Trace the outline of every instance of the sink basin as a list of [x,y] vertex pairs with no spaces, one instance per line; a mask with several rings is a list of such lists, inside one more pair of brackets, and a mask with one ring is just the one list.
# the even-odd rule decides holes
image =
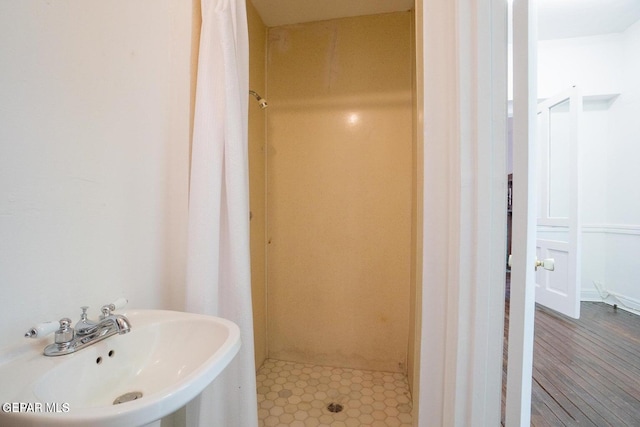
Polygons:
[[22,349],[0,359],[0,426],[79,426],[106,427],[141,426],[162,418],[185,405],[211,383],[236,355],[240,347],[240,329],[232,322],[216,317],[180,312],[156,310],[138,310],[122,312],[131,321],[131,332],[124,335],[116,335],[72,354],[48,358],[42,354],[43,345],[28,344]]

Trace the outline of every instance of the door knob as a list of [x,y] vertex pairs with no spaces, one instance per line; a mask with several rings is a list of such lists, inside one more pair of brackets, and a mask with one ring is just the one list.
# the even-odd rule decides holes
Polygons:
[[552,258],[545,259],[541,261],[536,258],[535,265],[535,269],[537,272],[538,267],[542,267],[546,270],[550,271],[554,271],[555,267],[555,260]]
[[[552,258],[545,259],[541,261],[536,258],[535,263],[535,270],[537,271],[538,267],[542,267],[547,270],[550,271],[554,271],[555,267],[555,260]],[[511,269],[512,265],[512,256],[513,255],[509,254],[508,259],[508,265]]]

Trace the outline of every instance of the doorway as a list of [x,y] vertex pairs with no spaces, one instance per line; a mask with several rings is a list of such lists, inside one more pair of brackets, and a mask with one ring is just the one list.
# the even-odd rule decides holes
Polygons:
[[[637,73],[636,60],[626,61],[631,47],[637,47],[638,20],[636,16],[620,31],[595,35],[567,36],[565,27],[561,32],[565,32],[562,40],[543,39],[539,41],[539,63],[549,63],[552,59],[556,61],[556,68],[552,71],[539,71],[540,75],[536,82],[539,88],[537,99],[548,97],[552,85],[565,84],[567,79],[572,79],[572,84],[581,84],[586,95],[585,109],[591,117],[586,121],[589,126],[609,118],[607,130],[584,132],[595,142],[589,146],[588,156],[582,155],[583,167],[589,171],[582,186],[589,190],[581,193],[584,203],[584,226],[581,231],[585,250],[581,284],[583,289],[580,296],[582,300],[606,301],[614,304],[618,301],[625,301],[625,309],[635,311],[636,297],[635,292],[622,283],[633,280],[634,274],[618,262],[624,255],[619,253],[614,263],[613,257],[608,257],[606,251],[609,241],[621,241],[620,230],[625,230],[625,244],[629,248],[635,248],[637,237],[636,228],[621,211],[636,212],[634,208],[620,201],[612,201],[617,193],[616,185],[625,185],[616,178],[624,161],[615,168],[609,160],[609,156],[621,162],[620,153],[634,154],[627,147],[614,154],[607,152],[612,147],[619,147],[619,139],[629,142],[621,125],[625,122],[634,126],[628,118],[632,111],[637,112],[632,105],[637,97],[636,83],[621,77],[630,73],[628,67]],[[619,102],[618,95],[622,84],[625,89],[625,97],[632,102]],[[624,289],[625,295],[613,290],[615,295],[602,287],[605,282],[606,286]],[[533,344],[533,314],[529,324],[531,339]],[[625,170],[622,174],[638,181],[631,172]],[[620,229],[612,222],[612,218],[622,222]],[[566,73],[569,70],[580,70],[579,74]],[[611,210],[612,203],[623,211]],[[625,19],[637,12],[627,11]],[[586,10],[568,16],[575,18]],[[607,21],[600,13],[598,21]],[[609,79],[616,73],[621,73],[618,78]],[[537,5],[544,6],[545,1],[539,1]],[[591,80],[589,73],[597,77]],[[626,275],[617,274],[622,270]],[[600,283],[599,277],[606,278]],[[604,65],[600,69],[595,64]]]

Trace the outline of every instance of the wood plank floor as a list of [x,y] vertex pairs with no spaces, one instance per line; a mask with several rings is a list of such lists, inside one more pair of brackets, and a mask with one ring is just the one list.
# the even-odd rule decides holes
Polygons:
[[[614,426],[640,426],[640,316],[613,307],[603,303],[582,302],[581,307],[581,319],[574,320],[539,306],[535,310],[535,339],[533,369],[531,426],[591,426],[595,427]],[[505,355],[503,392],[506,386],[506,324],[505,326]],[[504,323],[508,324],[508,307]]]

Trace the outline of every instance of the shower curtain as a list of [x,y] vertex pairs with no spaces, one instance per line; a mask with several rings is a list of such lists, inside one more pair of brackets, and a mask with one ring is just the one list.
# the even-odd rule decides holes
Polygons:
[[239,353],[230,364],[203,393],[187,405],[187,427],[257,427],[257,415],[249,252],[249,206],[247,137],[248,105],[248,33],[244,0],[201,0],[202,20],[197,80],[193,138],[189,206],[186,300],[186,311],[219,316],[232,320],[240,327],[242,344]]

